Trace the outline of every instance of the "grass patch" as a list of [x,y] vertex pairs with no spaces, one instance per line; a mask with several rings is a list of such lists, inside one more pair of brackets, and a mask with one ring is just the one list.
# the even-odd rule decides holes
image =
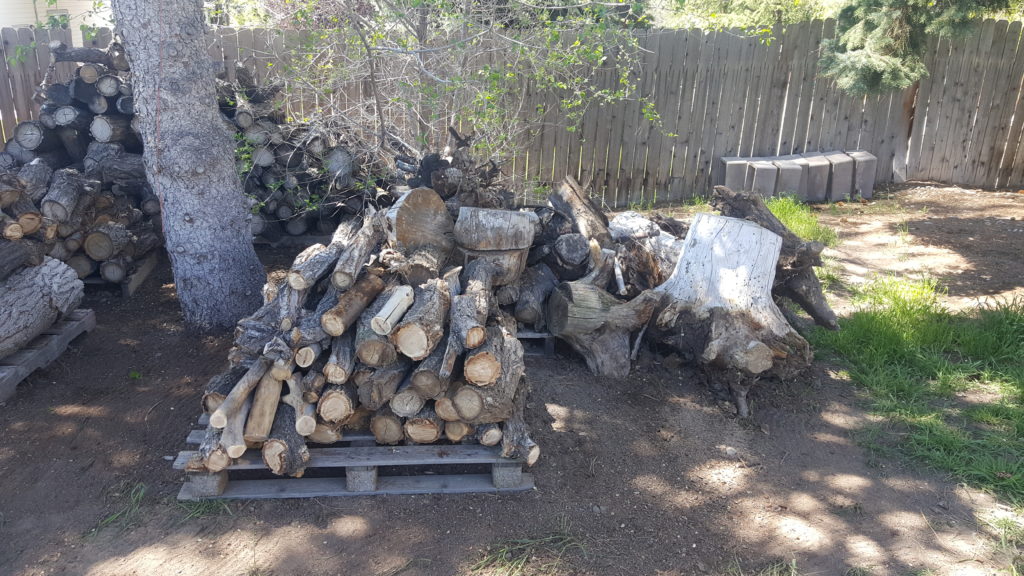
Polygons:
[[471,567],[471,572],[496,576],[523,576],[529,574],[554,574],[559,572],[565,556],[573,552],[586,553],[583,542],[569,532],[568,523],[563,523],[557,531],[542,536],[507,540],[487,548],[482,559]]
[[786,227],[803,240],[820,242],[826,246],[833,247],[838,244],[838,234],[833,228],[820,224],[817,217],[808,205],[789,195],[767,198],[765,203],[769,209]]
[[840,320],[840,332],[816,330],[809,336],[816,348],[836,353],[848,366],[851,377],[869,391],[873,410],[897,425],[898,430],[874,430],[873,445],[894,446],[897,450],[973,486],[991,491],[1019,507],[1024,503],[1024,361],[1024,299],[988,305],[967,312],[951,312],[939,304],[940,287],[933,280],[906,280],[886,277],[869,283],[854,294],[860,310]]
[[116,527],[123,531],[133,527],[137,522],[141,505],[145,496],[146,486],[140,482],[124,481],[108,493],[108,499],[114,503],[117,510],[99,521],[90,532],[94,534],[105,528]]
[[796,561],[792,560],[788,562],[780,561],[773,562],[759,569],[751,571],[746,570],[741,564],[738,559],[734,559],[727,568],[725,574],[727,576],[801,576],[801,572],[798,569]]
[[223,500],[200,500],[194,501],[177,502],[177,506],[185,512],[182,521],[186,521],[214,516],[229,515],[233,514],[227,502]]

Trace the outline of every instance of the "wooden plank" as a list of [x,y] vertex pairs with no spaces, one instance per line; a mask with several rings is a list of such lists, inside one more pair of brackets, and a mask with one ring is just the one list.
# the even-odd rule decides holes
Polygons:
[[12,28],[3,28],[0,33],[4,46],[5,59],[7,63],[9,79],[12,89],[13,103],[17,122],[23,122],[31,119],[30,107],[31,91],[26,82],[26,65],[28,48],[18,48],[23,46],[19,37],[18,31]]
[[[621,149],[620,168],[616,182],[616,207],[625,207],[642,202],[642,159],[646,151],[641,148],[641,137],[646,127],[639,98],[628,99],[623,112],[623,136],[621,140]],[[633,80],[639,93],[635,96],[642,97],[650,92],[650,80],[654,75],[653,66],[655,62],[648,48],[652,45],[649,34],[645,32],[637,35],[636,39],[639,49],[638,61],[639,69],[630,73],[639,76]]]
[[60,356],[71,342],[80,335],[95,328],[95,315],[91,309],[76,309],[50,327],[19,351],[0,359],[0,403],[13,396],[18,384],[36,370],[46,367]]
[[[367,442],[374,443],[375,441],[373,434],[367,431],[344,431],[342,439],[337,443],[348,443]],[[205,435],[205,430],[194,429],[190,432],[186,439],[186,444],[193,445],[198,445],[203,442]],[[325,446],[315,443],[311,443],[312,448],[316,450],[318,446]]]
[[161,251],[155,250],[148,254],[145,258],[128,277],[127,281],[122,284],[122,296],[127,298],[134,295],[155,268],[160,256]]
[[755,116],[751,143],[750,156],[777,156],[778,135],[780,130],[785,103],[785,91],[788,84],[788,63],[783,62],[786,30],[777,25],[773,30],[773,40],[766,46],[765,63],[765,70],[759,94],[758,108]]
[[8,47],[6,41],[2,41],[2,36],[0,36],[0,123],[2,123],[2,134],[4,141],[13,137],[14,129],[17,123],[17,116],[15,106],[15,99],[13,89],[11,85],[8,58],[13,57],[13,52]]
[[974,131],[978,118],[980,103],[991,80],[990,74],[997,72],[998,66],[991,53],[992,45],[995,38],[996,24],[995,20],[987,20],[981,23],[977,36],[977,45],[965,62],[965,77],[962,84],[958,114],[954,117],[955,127],[950,139],[947,155],[950,161],[943,171],[943,182],[963,183],[963,174]]
[[[534,488],[534,481],[531,474],[523,474],[520,486],[496,489],[489,474],[473,475],[445,475],[390,477],[378,477],[376,490],[372,492],[352,492],[346,489],[344,478],[298,478],[263,480],[239,480],[229,482],[224,492],[212,499],[269,499],[380,495],[496,493],[525,491]],[[192,500],[211,497],[195,496],[189,491],[187,482],[179,493],[178,500]]]
[[[835,84],[831,79],[816,75],[815,76],[811,108],[809,113],[807,133],[802,148],[807,153],[824,151],[822,144],[822,136],[828,134],[830,124],[829,120],[834,112],[833,95]],[[822,40],[834,37],[835,27],[835,19],[826,19],[823,25]]]
[[83,42],[83,46],[104,50],[109,46],[113,39],[113,31],[108,27],[101,27],[95,29],[89,38]]
[[[1012,103],[1007,101],[1009,80],[1016,55],[1019,32],[1015,35],[1011,35],[1009,22],[1000,19],[996,24],[992,47],[992,60],[989,66],[982,68],[985,72],[985,79],[969,150],[966,154],[966,161],[959,174],[960,180],[983,188],[991,188],[995,186],[995,177],[986,178],[986,167],[992,164],[992,157],[999,154],[992,145],[992,140],[996,135],[997,127],[1007,109],[1012,109]],[[959,175],[955,171],[954,179]]]
[[766,100],[770,91],[770,83],[765,79],[770,73],[770,44],[765,38],[755,37],[753,49],[751,73],[748,77],[749,83],[746,93],[743,117],[739,143],[737,150],[740,156],[755,156],[754,149],[755,136],[759,127],[758,122],[758,114],[761,103]]
[[256,73],[256,64],[254,50],[253,28],[239,28],[237,32],[238,62],[250,71],[255,77]]
[[994,185],[998,187],[1006,186],[1006,178],[1007,174],[1004,170],[1004,164],[1008,167],[1008,162],[1012,160],[1016,152],[1021,132],[1021,128],[1024,123],[1019,112],[1024,104],[1021,82],[1024,77],[1024,34],[1022,34],[1020,22],[1015,22],[1010,26],[1014,34],[1018,36],[1018,48],[1008,81],[1006,106],[1009,110],[1003,110],[1003,119],[993,140],[996,151],[1003,152],[999,157],[993,156],[993,164],[987,168],[995,174]]
[[33,119],[38,117],[39,104],[34,98],[35,91],[42,80],[43,71],[48,64],[45,59],[41,67],[37,57],[37,48],[35,41],[34,29],[29,28],[19,28],[18,33],[19,43],[25,47],[22,73],[28,96],[27,106],[30,115]]
[[238,38],[238,32],[235,28],[226,27],[218,29],[222,49],[224,57],[225,73],[227,81],[232,83],[236,82],[235,65],[239,58]]
[[717,118],[716,133],[710,169],[712,183],[717,184],[724,180],[721,163],[717,160],[724,156],[737,156],[739,151],[739,143],[746,102],[747,90],[750,82],[751,62],[756,39],[746,36],[737,29],[730,37],[730,46],[725,66],[726,71]]
[[[432,445],[382,446],[311,447],[307,468],[340,468],[356,466],[407,466],[485,464],[515,460],[504,459],[500,455],[500,448],[469,444],[445,445]],[[227,470],[266,470],[260,450],[247,450],[242,456],[234,460]],[[190,451],[181,451],[175,461],[175,469],[180,469],[197,453]]]
[[805,152],[814,99],[815,82],[817,70],[817,57],[820,47],[824,23],[823,21],[815,21],[811,23],[807,42],[800,48],[801,62],[801,79],[800,96],[797,106],[794,110],[795,116],[794,128],[789,147],[783,147],[779,150],[781,154],[800,153]]
[[[57,64],[58,77],[61,82],[65,82],[71,79],[74,75],[76,64],[72,62],[62,62]],[[74,45],[72,31],[69,29],[62,29],[58,31],[51,31],[51,38],[55,35],[66,45],[70,47]]]
[[[659,201],[672,202],[680,199],[672,190],[672,179],[676,155],[685,163],[686,152],[684,146],[679,144],[681,119],[689,117],[694,95],[693,78],[696,72],[701,40],[701,32],[696,30],[678,31],[665,38],[669,40],[669,61],[666,74],[661,73],[664,100],[659,109],[662,113],[662,128],[659,133],[660,138],[656,169],[652,174]],[[665,70],[664,59],[660,59],[662,70]]]
[[[680,97],[669,98],[669,78],[673,73],[672,66],[673,62],[683,60],[685,56],[685,36],[674,32],[660,31],[652,35],[650,48],[654,53],[653,57],[654,63],[650,72],[653,78],[650,91],[646,94],[659,118],[659,123],[648,122],[648,130],[645,136],[646,148],[644,163],[644,198],[667,200],[668,194],[663,192],[658,181],[659,172],[663,164],[662,151],[668,141],[665,135],[668,118],[668,110],[674,104],[676,108],[672,108],[672,119],[674,120]],[[683,37],[682,50],[677,53],[676,39]],[[671,151],[667,159],[671,162]]]
[[[628,113],[629,103],[624,100],[620,100],[609,107],[609,129],[608,152],[604,177],[599,177],[597,183],[600,187],[595,186],[594,192],[606,203],[611,206],[618,206],[619,198],[617,180],[621,164],[624,135],[626,131],[626,117]],[[617,59],[614,64],[616,68],[616,74],[621,74],[624,63]],[[625,196],[621,196],[624,201]]]
[[[34,86],[37,88],[41,85],[49,68],[49,43],[52,39],[56,40],[58,36],[56,31],[51,32],[43,27],[33,29],[34,41],[36,48],[36,60],[38,68],[38,72]],[[51,82],[56,82],[56,68],[48,80]]]
[[[956,106],[956,97],[959,86],[961,71],[966,54],[964,38],[950,43],[950,55],[942,88],[937,106],[936,123],[929,139],[927,157],[922,157],[924,169],[923,176],[927,179],[936,180],[941,172],[941,164],[949,159],[944,157],[946,149],[945,144],[954,136],[950,131]],[[879,156],[879,164],[883,164],[884,160]]]
[[[697,132],[700,142],[695,151],[695,155],[691,155],[694,161],[693,165],[687,169],[685,184],[687,193],[686,197],[701,196],[710,194],[710,172],[711,164],[714,160],[714,148],[723,82],[724,66],[730,44],[730,31],[716,32],[712,40],[711,51],[707,54],[711,57],[704,60],[707,66],[706,75],[703,79],[707,88],[700,119],[701,127]],[[694,115],[698,114],[695,108]]]
[[219,75],[223,73],[226,79],[226,71],[224,67],[224,57],[221,39],[223,29],[217,28],[206,35],[207,49],[211,62],[214,66],[215,74]]
[[783,54],[781,59],[789,78],[785,88],[784,101],[784,107],[780,109],[781,116],[775,154],[780,156],[792,154],[794,149],[794,135],[800,108],[801,95],[805,82],[805,61],[808,56],[807,47],[811,41],[812,28],[813,22],[800,22],[788,27],[784,38]]
[[[936,36],[932,35],[929,40],[924,59],[929,75],[922,79],[919,84],[914,113],[914,119],[908,145],[908,179],[919,179],[922,170],[921,157],[924,149],[922,144],[926,128],[929,122],[934,122],[935,107],[933,100],[941,87],[941,83],[945,73],[945,68],[948,61],[948,44],[941,44]],[[860,148],[870,151],[863,139]]]
[[906,167],[908,154],[908,137],[912,120],[914,97],[913,87],[905,89],[902,93],[894,94],[890,107],[890,121],[893,131],[893,140],[894,147],[891,180],[886,181],[901,183],[907,181],[907,171]]
[[261,85],[269,83],[268,78],[271,78],[271,74],[273,66],[272,42],[271,31],[264,28],[257,28],[252,30],[253,38],[253,59],[254,75],[258,83]]
[[708,87],[704,81],[709,73],[715,33],[692,30],[687,35],[687,53],[684,67],[681,71],[680,86],[681,99],[677,115],[675,133],[672,143],[672,158],[669,175],[665,181],[672,201],[676,201],[688,198],[693,194],[690,175],[695,169],[700,143],[702,139],[701,123],[704,119],[705,105]]

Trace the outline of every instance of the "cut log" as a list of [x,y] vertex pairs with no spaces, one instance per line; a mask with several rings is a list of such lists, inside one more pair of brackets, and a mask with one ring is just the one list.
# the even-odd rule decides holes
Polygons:
[[124,188],[135,190],[148,190],[145,169],[144,160],[141,154],[122,153],[115,156],[106,157],[98,161],[95,167],[98,177],[105,186],[116,184]]
[[331,352],[324,367],[324,374],[327,382],[333,384],[342,384],[348,381],[355,366],[354,333],[350,331],[343,335],[332,339]]
[[40,206],[43,215],[57,222],[64,222],[70,218],[80,196],[84,192],[85,184],[80,173],[72,169],[61,169],[54,173],[46,196],[42,200]]
[[334,188],[339,189],[343,189],[349,187],[352,182],[352,176],[355,166],[354,159],[351,153],[343,147],[339,146],[332,149],[323,156],[323,166]]
[[326,358],[320,358],[308,369],[302,377],[300,383],[304,402],[314,403],[318,402],[321,394],[326,384],[326,379],[323,374],[322,370],[326,362]]
[[257,385],[270,364],[269,360],[261,357],[251,365],[210,417],[210,425],[216,428],[224,428],[227,424],[229,417],[238,411]]
[[220,472],[230,465],[231,459],[221,444],[222,430],[208,426],[204,435],[204,439],[200,444],[195,457],[186,465],[186,469],[192,471],[204,471],[212,473]]
[[129,270],[132,263],[131,259],[119,255],[100,263],[99,268],[100,277],[107,282],[115,284],[119,284],[124,283],[127,279]]
[[94,117],[90,127],[90,133],[95,140],[102,143],[134,141],[136,138],[131,128],[131,117],[122,115],[110,115],[102,114]]
[[120,91],[121,81],[119,77],[113,74],[104,74],[95,81],[97,91],[102,95],[108,97],[116,97],[120,96]]
[[330,243],[326,246],[318,244],[311,246],[297,256],[288,275],[288,282],[295,289],[309,289],[334,266],[342,251],[351,243],[358,232],[358,221],[354,219],[349,219],[338,226],[335,230]]
[[111,222],[97,227],[88,234],[83,242],[83,249],[91,259],[101,262],[110,259],[120,253],[123,248],[133,240],[131,232],[122,224]]
[[276,412],[269,438],[263,443],[262,454],[263,461],[273,474],[300,477],[304,474],[305,468],[310,456],[305,439],[295,431],[296,417],[294,410],[286,408],[279,408]]
[[81,64],[76,71],[76,77],[88,84],[96,84],[100,78],[107,74],[107,67],[100,63],[86,62],[88,63]]
[[[369,274],[360,279],[351,290],[348,290],[339,296],[337,304],[332,308],[323,313],[320,318],[320,325],[329,336],[339,336],[347,332],[353,326],[360,322],[360,317],[369,309],[375,309],[379,312],[387,302],[380,302],[380,308],[377,308],[378,300],[382,299],[381,293],[384,289],[384,281],[375,275]],[[371,317],[367,322],[367,329],[370,330]]]
[[116,98],[115,107],[118,113],[130,116],[135,115],[134,97],[129,95],[123,95]]
[[527,269],[520,283],[519,297],[515,304],[515,318],[524,324],[531,325],[538,330],[543,329],[545,317],[545,304],[550,294],[554,289],[558,282],[557,278],[548,266],[542,262]]
[[468,207],[461,207],[454,228],[454,239],[462,247],[482,251],[528,249],[533,242],[536,216],[533,212],[526,212]]
[[240,409],[229,417],[228,423],[223,430],[221,440],[221,444],[229,457],[233,459],[241,457],[246,452],[246,445],[244,437],[244,431],[246,420],[252,407],[252,396],[246,398]]
[[91,275],[97,271],[99,267],[98,263],[90,258],[86,255],[78,252],[67,259],[66,264],[73,269],[79,278],[83,279]]
[[411,388],[411,377],[403,381],[394,395],[389,402],[393,412],[400,417],[410,417],[415,415],[425,406],[425,399],[420,396],[415,389]]
[[389,445],[394,445],[400,443],[404,438],[404,432],[402,420],[391,412],[390,407],[385,407],[375,412],[370,421],[370,428],[378,444]]
[[838,329],[837,319],[824,297],[820,283],[812,268],[822,265],[821,254],[825,247],[821,243],[801,240],[780,222],[776,216],[769,211],[760,195],[750,192],[735,192],[723,186],[717,186],[711,200],[712,204],[724,216],[748,220],[778,235],[782,240],[773,283],[773,293],[790,299],[808,313],[819,325],[832,330]]
[[22,166],[18,172],[18,180],[21,184],[23,193],[28,196],[31,201],[37,204],[42,201],[48,192],[51,179],[55,171],[47,164],[38,158],[27,164]]
[[485,260],[489,262],[496,268],[496,272],[492,279],[493,286],[497,287],[516,283],[525,269],[530,251],[523,249],[496,251],[480,251],[459,247],[457,251],[457,261],[466,266],[470,263],[477,260]]
[[378,410],[389,403],[406,377],[412,363],[403,357],[392,363],[393,364],[358,373],[352,377],[358,387],[359,404],[371,410]]
[[21,226],[14,217],[12,218],[4,213],[0,212],[0,230],[2,230],[3,237],[7,240],[14,241],[22,239],[24,236],[24,232]]
[[295,431],[302,436],[308,436],[314,432],[316,427],[316,405],[304,400],[303,393],[300,381],[300,375],[294,374],[284,380],[288,387],[289,393],[281,397],[281,403],[290,406],[294,410],[295,418]]
[[492,296],[493,279],[498,272],[495,266],[488,259],[477,259],[465,266],[462,283],[464,292],[453,299],[450,323],[451,335],[463,349],[473,349],[483,344],[486,333],[486,321],[491,308],[490,303]]
[[587,273],[590,253],[589,240],[583,234],[573,233],[560,236],[552,245],[552,249],[546,261],[561,281],[570,281],[578,279]]
[[322,351],[322,348],[319,342],[313,342],[305,346],[304,346],[296,351],[294,358],[296,365],[301,368],[309,368],[319,356]]
[[19,123],[14,129],[14,140],[25,150],[40,153],[59,149],[62,145],[55,130],[48,128],[41,122],[36,120]]
[[88,131],[95,115],[92,112],[73,106],[62,106],[55,111],[54,118],[57,125],[77,130]]
[[445,374],[442,370],[446,348],[439,346],[415,368],[411,377],[411,388],[421,397],[426,399],[436,398],[445,393],[449,385],[450,379],[450,374]]
[[525,420],[525,413],[527,396],[530,391],[525,376],[520,383],[513,401],[513,414],[502,424],[502,444],[501,457],[523,460],[528,466],[534,465],[540,456],[540,448],[530,437],[529,428]]
[[426,358],[441,341],[444,334],[444,322],[448,315],[451,304],[448,283],[442,279],[431,279],[415,289],[414,304],[395,328],[390,337],[391,341],[399,352],[416,361]]
[[450,253],[447,243],[441,243],[437,245],[427,245],[416,248],[407,256],[398,272],[406,283],[412,286],[417,286],[433,278],[437,278],[441,270],[447,261]]
[[411,254],[413,250],[428,245],[443,245],[447,250],[451,250],[454,224],[442,200],[435,191],[429,188],[416,188],[404,194],[386,213],[386,225],[389,243],[391,247],[405,254]]
[[318,421],[316,428],[313,433],[306,437],[307,443],[326,444],[334,444],[343,440],[344,435],[341,424],[335,424]]
[[72,101],[72,97],[67,83],[53,83],[45,88],[45,96],[46,100],[60,106],[70,105]]
[[603,249],[613,249],[614,245],[608,230],[608,222],[605,216],[593,203],[588,195],[573,177],[567,175],[556,190],[550,194],[548,200],[552,207],[561,214],[572,218],[575,230],[587,238],[596,240]]
[[668,297],[665,308],[658,315],[654,326],[664,335],[659,339],[678,349],[685,357],[697,359],[705,367],[712,384],[732,389],[740,415],[747,416],[746,391],[761,376],[791,377],[809,365],[811,357],[808,343],[789,325],[772,299],[771,290],[782,239],[776,234],[749,221],[707,214],[698,214],[693,221],[674,273],[657,291]]
[[254,445],[262,445],[269,437],[280,401],[283,382],[273,377],[268,370],[261,378],[254,392],[251,407],[244,431],[244,440]]
[[467,423],[459,421],[445,421],[444,426],[444,435],[451,443],[459,443],[475,432],[475,427]]
[[39,231],[43,222],[43,217],[29,197],[25,195],[20,195],[7,209],[8,213],[17,220],[24,235],[31,235]]
[[415,443],[422,444],[426,444],[433,443],[439,440],[444,432],[444,420],[438,417],[432,406],[428,405],[423,407],[420,411],[413,416],[407,419],[404,424],[404,430],[406,438]]
[[403,285],[396,288],[379,312],[371,320],[370,325],[372,330],[380,336],[389,336],[393,330],[414,302],[414,290],[411,286]]
[[249,365],[241,365],[232,367],[225,371],[211,378],[204,389],[202,400],[203,409],[205,414],[212,414],[223,402],[226,397],[249,369]]
[[358,395],[356,387],[350,383],[345,384],[333,384],[326,387],[320,397],[317,408],[317,412],[320,418],[329,423],[343,423],[354,414],[358,404]]
[[4,240],[0,240],[0,282],[8,278],[14,272],[26,264],[28,259],[28,253],[25,247],[21,243]]
[[435,410],[442,419],[446,421],[460,421],[461,416],[455,406],[454,400],[458,393],[465,384],[464,382],[454,382],[449,387],[445,394],[435,399]]
[[373,331],[370,325],[372,318],[377,315],[398,287],[394,286],[383,291],[363,312],[356,326],[355,343],[356,356],[363,363],[372,367],[386,366],[395,362],[398,357],[397,349],[388,338],[380,335]]
[[80,303],[83,296],[83,285],[74,271],[63,263],[45,256],[41,265],[25,268],[11,275],[0,283],[0,359],[16,351],[52,325],[58,317],[71,311]]
[[365,214],[363,226],[351,241],[344,248],[340,253],[331,278],[334,286],[341,291],[346,291],[352,287],[371,254],[375,252],[384,238],[384,234],[381,228],[380,219],[372,209],[368,209]]
[[[488,329],[488,347],[493,353],[501,373],[491,385],[484,387],[468,384],[461,386],[452,399],[455,408],[460,416],[460,420],[476,424],[503,421],[510,417],[513,411],[513,399],[524,371],[523,354],[522,346],[514,334],[499,326],[493,326]],[[469,358],[465,370],[469,370]]]
[[477,426],[473,434],[466,436],[463,441],[467,443],[477,443],[484,446],[496,446],[501,442],[503,435],[501,428],[495,423],[488,423]]

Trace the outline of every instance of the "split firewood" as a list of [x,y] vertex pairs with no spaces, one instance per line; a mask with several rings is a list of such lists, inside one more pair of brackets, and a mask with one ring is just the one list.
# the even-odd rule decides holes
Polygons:
[[411,286],[403,285],[397,287],[377,314],[370,320],[370,327],[375,333],[381,336],[386,336],[390,335],[414,302],[414,290]]
[[227,424],[230,416],[240,410],[246,398],[248,398],[264,374],[268,369],[271,362],[265,358],[260,358],[254,362],[210,416],[210,425],[216,428],[224,428]]
[[294,477],[300,477],[304,474],[306,465],[310,458],[309,450],[306,445],[305,438],[296,432],[296,414],[294,410],[287,408],[281,408],[277,410],[269,437],[264,443],[262,449],[262,457],[269,470],[277,475],[286,475]]
[[262,445],[269,437],[274,420],[279,407],[283,382],[277,379],[268,371],[261,378],[253,395],[252,405],[249,412],[249,416],[244,429],[244,441],[254,445]]

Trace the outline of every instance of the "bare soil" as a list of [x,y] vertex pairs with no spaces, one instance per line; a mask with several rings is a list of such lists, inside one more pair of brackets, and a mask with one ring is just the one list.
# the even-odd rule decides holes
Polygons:
[[[869,459],[853,438],[871,419],[860,410],[857,389],[832,366],[818,365],[801,381],[765,385],[752,392],[754,418],[735,419],[730,405],[712,397],[693,369],[648,355],[628,380],[595,379],[567,349],[551,359],[529,357],[527,370],[534,387],[527,415],[544,453],[533,471],[538,489],[515,495],[380,497],[231,502],[226,514],[184,519],[189,512],[174,501],[183,476],[169,465],[198,417],[201,385],[224,366],[230,337],[197,337],[183,332],[169,269],[165,262],[135,298],[123,299],[101,291],[88,294],[86,305],[97,310],[98,329],[75,342],[55,365],[32,376],[0,410],[0,575],[152,575],[303,575],[468,574],[487,548],[509,538],[534,538],[564,527],[583,542],[547,574],[640,575],[725,574],[734,562],[750,570],[774,560],[795,560],[803,573],[837,575],[852,567],[870,568],[874,575],[903,575],[926,568],[943,575],[997,574],[1009,561],[983,520],[1002,508],[994,499],[899,460]],[[844,244],[832,252],[847,283],[861,281],[877,271],[928,273],[948,284],[951,306],[1024,292],[1024,195],[906,185],[886,201],[821,209],[824,221],[839,228]],[[292,253],[268,250],[262,254],[271,271],[289,261]],[[142,484],[146,492],[136,510],[129,507],[129,488]],[[128,518],[98,529],[100,523],[126,508]],[[541,553],[530,565],[538,568],[552,559]],[[849,309],[840,288],[836,306]]]

